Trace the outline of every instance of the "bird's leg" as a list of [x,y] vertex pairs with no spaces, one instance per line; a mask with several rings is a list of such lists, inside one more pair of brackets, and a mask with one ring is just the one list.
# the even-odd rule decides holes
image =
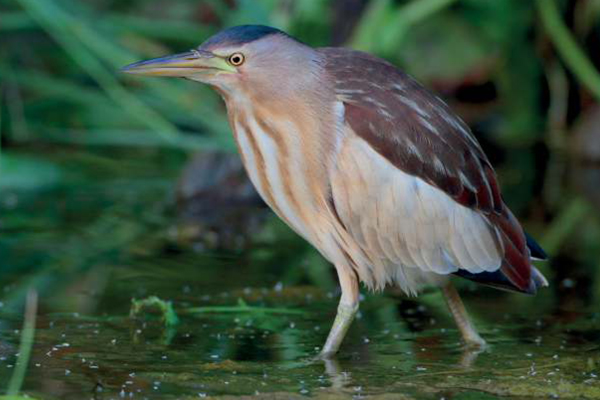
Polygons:
[[339,361],[335,358],[322,358],[321,360],[324,364],[325,368],[325,372],[329,377],[331,385],[331,389],[336,390],[340,390],[348,386],[351,381],[351,376],[348,372],[344,372],[341,367]]
[[357,277],[354,272],[349,267],[341,266],[336,266],[342,292],[338,307],[337,314],[324,346],[320,354],[320,358],[327,359],[332,357],[338,350],[358,310],[359,302],[359,293]]
[[484,347],[486,343],[484,339],[480,336],[470,321],[466,310],[460,297],[453,284],[449,281],[442,287],[442,291],[447,304],[462,335],[462,337],[468,346],[479,347]]

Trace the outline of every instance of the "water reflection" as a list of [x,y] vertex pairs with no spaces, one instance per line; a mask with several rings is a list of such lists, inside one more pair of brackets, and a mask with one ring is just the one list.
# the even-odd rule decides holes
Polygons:
[[[171,202],[165,201],[165,191],[175,191],[166,180],[137,182],[136,196],[122,198],[128,183],[107,181],[104,185],[76,187],[47,192],[42,206],[38,197],[19,196],[19,201],[3,219],[0,254],[12,267],[2,269],[2,295],[0,309],[0,387],[4,386],[13,371],[20,336],[22,300],[28,286],[36,285],[40,292],[40,312],[35,343],[24,389],[31,396],[67,399],[128,397],[154,399],[196,398],[200,396],[256,395],[260,398],[311,396],[319,398],[382,397],[392,394],[414,399],[487,393],[491,396],[508,396],[592,398],[597,390],[600,360],[600,323],[597,272],[592,277],[576,251],[562,250],[547,269],[555,274],[553,286],[535,297],[519,296],[464,284],[465,303],[490,346],[481,352],[466,351],[438,291],[432,290],[413,300],[402,297],[392,290],[380,295],[365,294],[359,314],[337,360],[312,361],[324,340],[336,311],[338,294],[332,269],[276,220],[262,219],[249,246],[215,246],[221,249],[209,251],[181,238]],[[172,301],[181,323],[167,328],[157,314],[149,313],[134,319],[129,317],[131,299],[154,295]],[[32,210],[48,210],[40,215]]]
[[[123,295],[114,291],[123,289],[109,278],[104,294],[99,296],[84,288],[79,297],[81,306],[68,306],[69,292],[53,294],[65,302],[59,307],[45,308],[40,319],[27,387],[33,395],[38,390],[72,400],[101,389],[96,398],[112,398],[122,392],[139,394],[149,398],[172,398],[200,393],[213,395],[276,392],[345,394],[377,395],[388,392],[407,393],[418,398],[427,393],[450,390],[454,392],[470,388],[494,392],[494,388],[483,385],[490,379],[502,378],[519,382],[521,376],[545,375],[545,379],[564,379],[583,385],[597,373],[598,348],[592,348],[599,338],[598,316],[583,312],[569,320],[545,319],[543,314],[535,314],[534,305],[517,313],[497,314],[492,321],[481,317],[481,312],[496,313],[496,309],[485,304],[477,308],[478,323],[492,345],[480,353],[464,350],[450,321],[442,318],[445,308],[436,309],[435,294],[429,295],[422,304],[410,300],[406,306],[427,309],[426,317],[419,331],[411,331],[400,312],[394,315],[378,311],[389,309],[398,311],[397,299],[387,296],[370,296],[363,303],[363,317],[357,321],[339,359],[314,362],[306,362],[316,354],[329,325],[337,301],[324,294],[309,302],[299,292],[269,289],[264,290],[260,306],[305,310],[304,314],[279,314],[266,318],[246,313],[215,313],[182,317],[182,323],[173,330],[164,327],[158,318],[132,320],[127,315],[128,303],[119,300]],[[203,289],[194,295],[181,290],[184,279],[162,283],[164,297],[174,300],[177,310],[184,310],[189,304],[215,307],[232,304],[233,295],[221,296],[222,290]],[[0,334],[6,359],[0,363],[0,378],[5,379],[15,358],[18,318],[6,322]],[[129,292],[151,291],[153,278],[146,277],[138,283],[128,282]],[[100,305],[93,313],[88,310],[90,301]],[[200,300],[201,294],[211,293],[210,301]],[[424,393],[417,385],[428,388]],[[197,284],[192,277],[187,283]],[[53,304],[61,304],[56,297]]]

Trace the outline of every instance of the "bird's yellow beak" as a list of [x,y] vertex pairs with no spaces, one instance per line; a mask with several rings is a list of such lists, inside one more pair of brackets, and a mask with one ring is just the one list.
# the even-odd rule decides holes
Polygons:
[[183,77],[189,77],[193,75],[204,74],[208,74],[215,75],[221,73],[232,73],[236,72],[235,67],[231,66],[225,59],[215,56],[212,52],[194,50],[189,52],[158,58],[134,63],[122,68],[121,71],[126,73],[150,76]]

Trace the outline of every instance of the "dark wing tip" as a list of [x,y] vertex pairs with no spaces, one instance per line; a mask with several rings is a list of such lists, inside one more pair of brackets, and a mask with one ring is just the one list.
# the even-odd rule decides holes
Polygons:
[[548,259],[548,257],[546,253],[538,243],[526,232],[525,231],[526,240],[526,244],[531,254],[531,258],[532,258],[536,260],[544,261]]
[[480,284],[498,289],[506,290],[507,291],[531,294],[535,293],[535,287],[530,286],[524,289],[521,289],[515,286],[501,270],[490,272],[471,273],[465,270],[459,269],[454,275],[467,279]]
[[465,270],[459,270],[453,274],[455,275],[470,280],[483,285],[507,291],[521,293],[534,296],[539,288],[549,286],[548,282],[542,274],[534,267],[532,267],[532,274],[528,285],[522,288],[519,287],[514,284],[501,269],[493,272],[471,273]]

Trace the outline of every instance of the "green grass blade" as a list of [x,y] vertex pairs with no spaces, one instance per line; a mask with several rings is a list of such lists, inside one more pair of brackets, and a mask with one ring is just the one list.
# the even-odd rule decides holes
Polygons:
[[378,37],[383,25],[388,25],[383,22],[389,19],[389,15],[393,12],[393,6],[391,0],[373,0],[369,5],[367,9],[354,31],[353,36],[350,41],[349,46],[356,49],[366,51],[376,51],[378,42]]
[[[3,104],[4,86],[0,84],[0,159],[2,156],[2,146],[3,126],[3,117],[2,119],[3,113]],[[1,176],[1,169],[0,171],[0,178]]]
[[351,47],[362,50],[389,53],[396,50],[408,31],[410,27],[428,18],[432,15],[442,10],[458,0],[414,0],[399,8],[394,8],[392,0],[376,0],[370,4],[369,8],[360,22],[350,43]]
[[547,32],[559,53],[579,81],[591,91],[596,98],[600,100],[600,75],[592,63],[587,57],[563,22],[556,4],[554,0],[537,0],[536,4],[544,26]]
[[36,29],[39,27],[35,23],[30,17],[30,16],[23,12],[3,12],[0,21],[0,31],[11,31],[29,29]]
[[384,49],[395,49],[403,39],[410,28],[410,27],[427,19],[432,15],[448,7],[458,0],[413,0],[398,10],[385,31],[383,33],[381,39],[381,44]]
[[127,129],[92,129],[78,130],[69,128],[55,127],[50,128],[41,124],[37,126],[36,130],[44,134],[41,139],[35,139],[39,142],[42,141],[57,143],[80,144],[94,146],[118,146],[151,147],[159,146],[180,149],[188,151],[201,150],[223,150],[223,146],[208,138],[187,134],[182,134],[167,143],[158,137],[152,137],[148,135],[146,131]]
[[136,97],[127,91],[116,79],[114,75],[107,70],[93,54],[88,51],[76,35],[72,34],[66,29],[70,27],[77,32],[78,24],[70,19],[66,14],[51,1],[23,0],[17,0],[44,29],[60,44],[76,63],[88,73],[114,101],[125,109],[141,123],[159,135],[168,143],[175,140],[179,133],[175,126],[144,104]]
[[23,383],[29,361],[35,333],[35,323],[37,311],[37,292],[31,288],[28,293],[27,298],[24,323],[21,336],[21,341],[19,349],[19,354],[15,368],[8,385],[7,394],[9,396],[16,396],[19,392]]
[[195,307],[185,308],[177,311],[182,315],[191,314],[245,314],[282,314],[301,315],[306,313],[302,310],[285,308],[279,308],[261,307],[251,306],[244,304],[239,304],[236,306],[215,306]]
[[[218,138],[227,138],[227,141],[232,142],[227,127],[225,118],[215,118],[219,113],[217,107],[217,97],[212,94],[208,95],[208,89],[203,87],[198,88],[202,94],[197,95],[202,101],[190,102],[186,91],[175,85],[173,81],[169,82],[157,79],[147,79],[143,81],[145,86],[151,89],[153,96],[160,98],[162,102],[169,102],[195,116],[197,115],[197,122],[205,127]],[[139,60],[140,56],[131,52],[117,44],[117,39],[106,33],[94,28],[92,22],[84,24],[80,22],[80,19],[88,21],[85,17],[72,15],[63,10],[63,18],[71,23],[66,25],[71,34],[75,34],[84,46],[103,62],[117,70],[130,63]],[[92,10],[88,10],[85,4],[81,3],[77,5],[87,14],[92,15]],[[139,77],[131,77],[123,76],[123,79],[140,81]],[[201,41],[203,36],[199,36],[196,40]]]
[[550,226],[546,228],[546,232],[539,242],[548,254],[556,254],[560,250],[560,246],[567,242],[567,238],[572,235],[585,218],[593,213],[592,209],[586,201],[579,198],[574,198],[566,204]]
[[[184,21],[160,20],[145,17],[117,14],[112,14],[106,17],[104,26],[108,29],[124,32],[134,33],[149,38],[165,40],[175,40],[179,42],[188,42],[191,44],[198,44],[198,41],[209,36],[211,32],[202,26]],[[156,28],[160,25],[160,29]]]

